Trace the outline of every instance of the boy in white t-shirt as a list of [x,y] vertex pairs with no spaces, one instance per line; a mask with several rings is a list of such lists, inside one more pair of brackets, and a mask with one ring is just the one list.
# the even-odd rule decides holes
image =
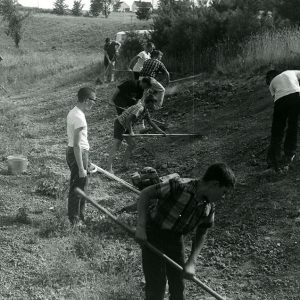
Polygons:
[[96,100],[96,94],[91,88],[85,87],[79,90],[78,95],[78,101],[75,107],[68,113],[67,120],[67,124],[68,146],[66,155],[66,159],[71,172],[70,185],[68,200],[68,215],[70,222],[74,225],[80,223],[80,220],[84,222],[84,213],[85,203],[84,199],[79,196],[75,193],[75,188],[79,188],[86,191],[87,185],[87,179],[88,157],[89,148],[87,123],[85,116],[85,112],[89,111]]
[[[274,109],[270,145],[267,158],[268,165],[278,171],[280,171],[282,167],[287,170],[292,162],[295,156],[297,145],[298,120],[300,112],[300,87],[299,83],[300,77],[300,71],[296,70],[288,70],[281,73],[275,70],[272,70],[266,73],[266,84],[269,86],[270,92],[274,100]],[[284,156],[282,161],[281,148],[284,135],[285,133],[284,150]],[[280,166],[282,162],[284,166]]]
[[[145,50],[141,52],[132,59],[129,64],[129,69],[132,69],[133,71],[135,81],[136,80],[138,80],[145,61],[146,61],[151,58],[151,53],[155,48],[154,44],[150,42],[146,44],[145,49]],[[133,68],[131,67],[134,66]]]

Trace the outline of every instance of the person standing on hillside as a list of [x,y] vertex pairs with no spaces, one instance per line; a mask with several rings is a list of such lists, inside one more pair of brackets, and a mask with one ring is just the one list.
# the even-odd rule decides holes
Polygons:
[[110,38],[106,38],[104,48],[104,58],[105,76],[104,81],[107,82],[113,82],[114,80],[114,69],[118,52],[119,49],[121,45],[119,42],[115,41],[111,41]]
[[[288,70],[281,73],[276,70],[272,70],[266,73],[266,83],[269,87],[270,92],[274,100],[274,108],[271,135],[271,140],[268,152],[267,159],[268,166],[275,169],[276,172],[281,171],[282,168],[288,170],[290,165],[293,161],[295,156],[297,145],[298,121],[300,110],[300,87],[299,83],[300,77],[300,71],[296,70]],[[284,150],[284,155],[282,159],[281,149],[284,135],[285,133]]]
[[145,90],[147,90],[151,88],[151,82],[150,78],[146,77],[143,78],[143,79],[135,81],[136,80],[128,80],[124,82],[117,87],[115,92],[110,102],[110,104],[115,105],[116,109],[118,115],[121,115],[125,109],[133,105],[137,104],[138,100],[142,99]]
[[77,187],[85,191],[87,187],[87,179],[88,157],[89,147],[87,121],[86,123],[85,113],[91,109],[96,99],[96,94],[91,88],[85,87],[78,90],[78,101],[75,107],[68,113],[67,120],[67,126],[68,146],[66,156],[67,163],[71,171],[70,186],[68,200],[68,216],[71,223],[73,225],[81,224],[84,220],[84,216],[85,200],[76,194],[75,189]]
[[153,50],[151,54],[151,59],[147,60],[144,64],[142,69],[140,73],[140,78],[149,77],[151,78],[151,83],[152,87],[151,90],[152,90],[156,93],[156,97],[157,101],[155,107],[157,109],[161,108],[163,103],[165,91],[165,89],[162,84],[158,82],[156,78],[160,74],[164,74],[167,80],[166,84],[168,84],[170,80],[170,76],[168,71],[165,66],[161,61],[163,54],[161,51],[157,50]]
[[[198,179],[183,183],[180,178],[172,179],[162,183],[145,188],[141,193],[137,202],[138,208],[138,213],[136,235],[137,240],[141,242],[142,250],[142,265],[146,283],[145,290],[146,300],[163,300],[165,295],[166,281],[168,280],[170,300],[184,300],[184,278],[191,279],[195,274],[197,258],[204,244],[208,229],[213,226],[214,222],[215,208],[215,203],[221,200],[230,190],[234,188],[236,180],[233,172],[226,164],[214,164],[208,168],[202,179]],[[183,267],[184,271],[183,273],[175,268],[142,244],[147,241],[170,258]],[[196,232],[193,242],[190,255],[186,263],[184,260],[184,250],[183,236],[194,231]],[[153,199],[157,199],[157,203],[153,206]]]
[[[136,80],[138,80],[140,75],[141,70],[142,71],[144,63],[149,59],[151,59],[151,54],[155,47],[153,43],[149,42],[150,43],[147,43],[144,49],[144,51],[142,51],[131,60],[129,64],[129,69],[132,69],[133,71],[135,81]],[[133,65],[133,69],[132,67]]]

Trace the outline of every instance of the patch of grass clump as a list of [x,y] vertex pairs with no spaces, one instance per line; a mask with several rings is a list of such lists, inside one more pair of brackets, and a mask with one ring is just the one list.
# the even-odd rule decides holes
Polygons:
[[98,242],[96,239],[89,236],[85,233],[78,232],[74,237],[73,245],[75,252],[75,253],[79,258],[84,259],[91,259],[100,251],[100,247]]

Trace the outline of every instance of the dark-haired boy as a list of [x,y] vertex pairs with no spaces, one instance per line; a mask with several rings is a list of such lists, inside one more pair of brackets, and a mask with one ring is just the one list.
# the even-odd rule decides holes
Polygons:
[[[140,101],[135,105],[131,106],[115,119],[114,126],[114,141],[110,151],[108,162],[108,171],[113,173],[113,169],[112,167],[114,158],[116,153],[119,149],[124,138],[128,145],[126,149],[124,160],[124,166],[127,167],[127,164],[132,152],[135,147],[135,143],[133,138],[134,134],[133,130],[133,126],[137,121],[145,119],[149,124],[151,126],[159,132],[165,134],[150,118],[149,111],[154,111],[154,107],[155,99],[151,94],[150,96],[145,97],[144,104]],[[130,136],[124,137],[122,135],[129,132]]]
[[76,194],[74,190],[77,187],[85,191],[87,187],[87,178],[88,156],[89,148],[87,124],[85,116],[85,112],[90,110],[96,100],[96,94],[91,88],[85,87],[78,90],[78,101],[75,107],[68,113],[67,120],[67,126],[68,146],[66,155],[66,159],[71,172],[70,185],[68,200],[68,216],[72,225],[80,224],[80,221],[84,221],[84,216],[85,200]]
[[104,52],[104,58],[105,76],[104,80],[105,82],[109,81],[113,82],[114,80],[114,69],[116,61],[118,51],[121,45],[119,42],[115,41],[111,41],[110,37],[105,39]]
[[121,115],[125,109],[133,105],[137,104],[138,100],[142,99],[145,90],[149,90],[151,87],[151,81],[149,77],[145,77],[145,78],[136,81],[134,80],[129,80],[125,81],[117,87],[115,92],[110,102],[112,104],[116,106],[116,110],[118,115]]
[[[214,222],[214,205],[226,195],[230,190],[234,188],[236,180],[233,172],[226,164],[215,164],[209,167],[202,179],[192,180],[184,184],[180,179],[172,179],[164,183],[151,186],[143,190],[138,200],[138,216],[136,233],[136,237],[139,241],[143,242],[147,241],[183,267],[184,271],[183,274],[147,248],[142,246],[142,252],[143,268],[146,284],[145,290],[146,300],[164,300],[166,281],[168,278],[170,300],[184,300],[184,283],[183,278],[192,278],[195,274],[195,267],[198,255],[204,243],[208,228],[212,226]],[[196,230],[196,234],[194,239],[190,256],[186,263],[184,260],[184,250],[183,235]],[[156,204],[149,212],[149,205],[154,199],[158,199]]]
[[[269,167],[275,168],[275,171],[280,171],[282,167],[287,170],[292,162],[295,156],[297,145],[298,121],[300,110],[300,87],[299,83],[300,77],[300,71],[296,70],[288,70],[281,73],[275,70],[272,70],[266,73],[266,83],[269,87],[270,92],[274,100],[274,108],[272,125],[270,146],[268,152],[267,160]],[[282,161],[281,149],[285,132],[284,151],[284,156]]]

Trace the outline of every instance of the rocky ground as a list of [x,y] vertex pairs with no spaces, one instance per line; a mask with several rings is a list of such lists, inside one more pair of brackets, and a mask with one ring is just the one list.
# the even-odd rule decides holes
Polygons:
[[[264,157],[269,138],[272,104],[262,77],[254,76],[247,78],[201,78],[181,85],[168,96],[163,109],[155,115],[156,119],[168,121],[170,133],[198,132],[202,134],[202,138],[140,138],[130,170],[124,173],[121,167],[122,149],[116,165],[116,174],[128,181],[130,174],[147,166],[155,166],[161,176],[175,172],[184,177],[200,176],[211,163],[224,160],[234,169],[239,181],[235,194],[217,205],[216,226],[210,232],[206,245],[199,258],[197,273],[198,277],[228,299],[300,299],[299,197],[300,164],[297,159],[293,168],[287,175],[261,174],[265,167]],[[25,94],[1,97],[1,143],[0,154],[2,158],[0,179],[1,183],[0,204],[0,273],[0,299],[142,299],[143,287],[139,248],[130,238],[88,205],[88,227],[82,232],[71,229],[65,217],[65,207],[68,172],[64,157],[66,143],[65,118],[68,111],[75,103],[75,94],[82,84],[32,92]],[[112,139],[112,129],[114,109],[100,101],[88,118],[92,150],[90,159],[100,166],[105,167],[108,149]],[[115,213],[121,208],[135,201],[136,196],[121,186],[98,175],[92,175],[90,182],[90,196]],[[28,174],[20,176],[7,175],[5,157],[18,152],[25,154],[30,162]],[[188,299],[211,299],[207,294],[191,283],[187,283]],[[97,95],[104,100],[108,100],[112,93],[113,86],[99,86]],[[117,214],[120,219],[134,225],[135,214]],[[261,111],[260,106],[266,99],[270,99],[270,108]],[[190,244],[187,237],[188,250]]]

